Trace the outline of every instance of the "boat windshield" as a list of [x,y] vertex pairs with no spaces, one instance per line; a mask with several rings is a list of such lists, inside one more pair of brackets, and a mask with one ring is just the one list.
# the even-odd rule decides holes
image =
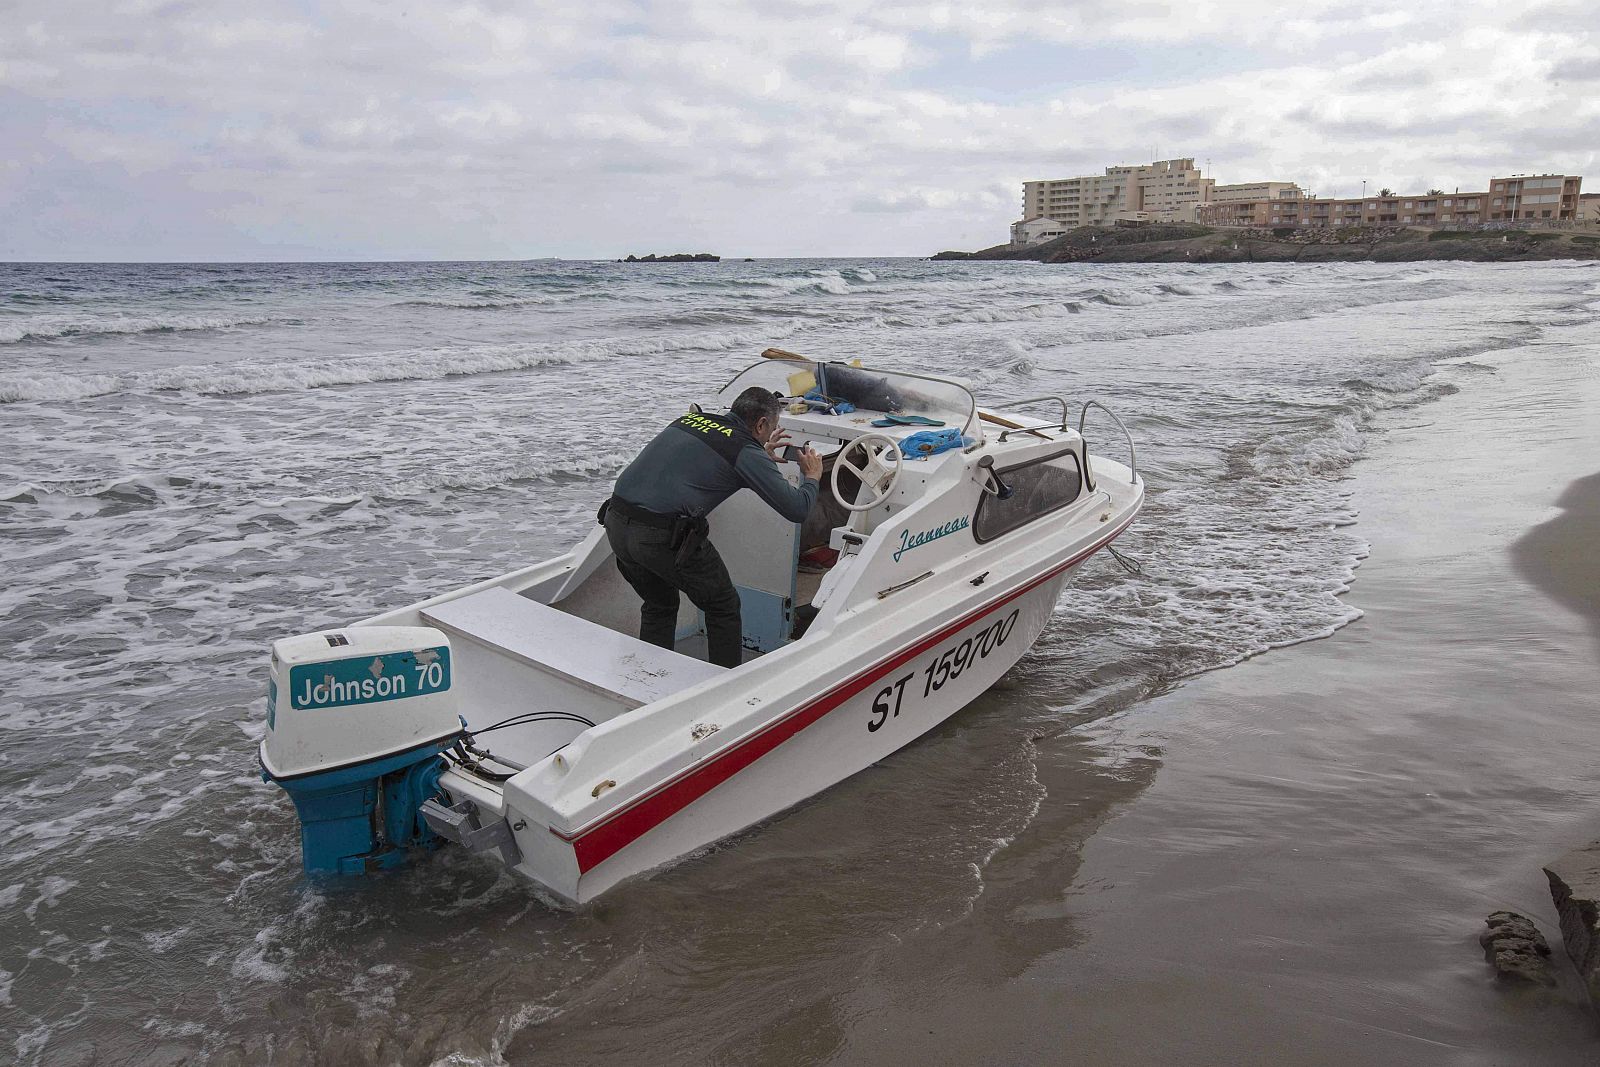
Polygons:
[[960,382],[905,372],[853,366],[840,363],[817,364],[764,359],[741,372],[720,391],[719,398],[728,405],[744,390],[755,385],[791,396],[814,386],[822,389],[830,399],[845,400],[864,411],[926,416],[960,428],[965,435],[980,436],[976,401],[970,390]]

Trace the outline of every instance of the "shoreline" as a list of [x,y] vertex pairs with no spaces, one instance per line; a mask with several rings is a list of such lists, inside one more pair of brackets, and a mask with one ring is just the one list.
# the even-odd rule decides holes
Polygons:
[[1213,228],[1190,224],[1152,224],[1129,227],[1080,227],[1048,242],[1017,248],[1005,243],[975,252],[944,251],[930,258],[942,261],[1034,261],[1042,263],[1173,263],[1312,262],[1407,262],[1430,261],[1515,262],[1600,259],[1600,231],[1544,230],[1453,231],[1398,227],[1317,229],[1303,228]]
[[[1372,547],[1345,599],[1365,614],[1337,633],[1195,677],[1132,710],[1040,742],[1040,777],[1052,796],[1037,822],[992,861],[970,919],[914,949],[911,980],[883,969],[854,992],[880,1008],[849,1029],[851,1062],[1023,1062],[1369,1064],[1591,1063],[1597,1029],[1586,997],[1565,957],[1542,865],[1593,839],[1600,822],[1600,792],[1589,756],[1596,738],[1592,693],[1600,691],[1599,616],[1589,550],[1600,515],[1600,477],[1589,468],[1600,449],[1600,383],[1591,370],[1561,372],[1539,362],[1584,359],[1539,345],[1495,354],[1495,389],[1465,390],[1412,413],[1352,474],[1361,527]],[[1476,940],[1486,915],[1503,907],[1534,917],[1555,949],[1560,990],[1543,994],[1499,988]],[[1095,775],[1146,783],[1097,817],[1055,818]],[[1020,940],[1043,946],[1016,968],[1004,965]],[[1498,430],[1528,445],[1510,461]],[[1081,834],[1072,852],[1043,839]],[[1551,402],[1550,373],[1572,391]],[[1044,868],[1061,872],[1054,888],[1038,886]]]
[[1596,636],[1600,641],[1600,550],[1600,471],[1571,482],[1555,503],[1561,514],[1531,529],[1511,546],[1511,554],[1519,573],[1563,606],[1587,619]]

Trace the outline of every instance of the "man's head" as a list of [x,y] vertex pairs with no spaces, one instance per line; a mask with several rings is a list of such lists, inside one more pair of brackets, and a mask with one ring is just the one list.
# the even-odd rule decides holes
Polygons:
[[770,390],[757,387],[750,387],[741,393],[732,404],[731,410],[745,425],[761,444],[765,445],[778,428],[780,411],[782,407],[780,395]]

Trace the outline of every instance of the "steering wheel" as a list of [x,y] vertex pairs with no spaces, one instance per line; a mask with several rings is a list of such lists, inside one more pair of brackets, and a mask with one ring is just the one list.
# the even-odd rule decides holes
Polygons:
[[[868,433],[853,440],[840,451],[835,460],[831,478],[831,488],[835,498],[841,506],[852,512],[865,512],[881,505],[891,494],[902,469],[903,457],[896,441],[884,434]],[[865,500],[848,501],[841,490],[840,470],[845,468],[858,477],[862,484],[861,492],[869,497]],[[857,452],[861,452],[861,462],[852,459]]]

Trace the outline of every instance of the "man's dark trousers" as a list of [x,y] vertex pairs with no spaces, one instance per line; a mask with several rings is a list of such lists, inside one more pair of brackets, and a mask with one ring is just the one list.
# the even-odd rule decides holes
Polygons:
[[671,530],[631,522],[614,507],[606,513],[605,529],[620,572],[642,599],[640,639],[666,649],[674,649],[680,590],[705,614],[709,662],[722,667],[736,667],[742,662],[741,641],[742,629],[739,597],[725,564],[708,539],[701,537],[680,561],[678,551],[673,548]]

